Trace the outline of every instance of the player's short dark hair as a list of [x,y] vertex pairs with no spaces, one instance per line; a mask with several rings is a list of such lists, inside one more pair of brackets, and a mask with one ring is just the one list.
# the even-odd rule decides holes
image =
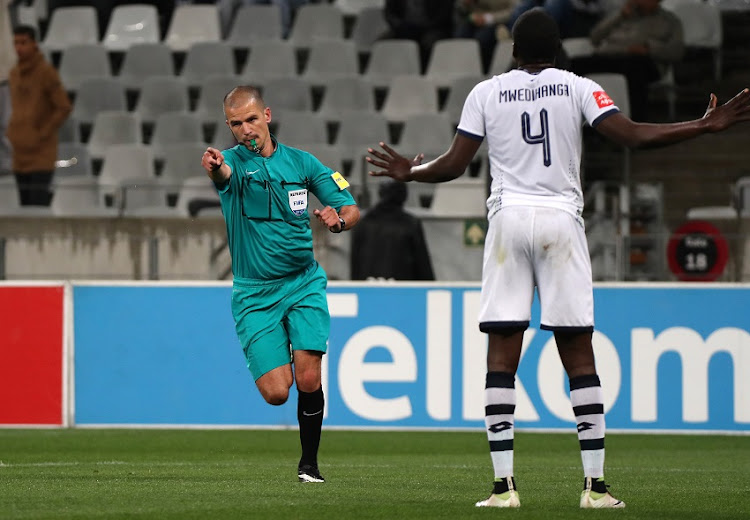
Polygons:
[[265,103],[263,99],[261,91],[258,87],[251,85],[241,85],[234,88],[225,95],[223,102],[225,106],[232,105],[234,100],[240,97],[247,98],[253,98],[257,100],[263,108],[265,107]]
[[28,36],[31,40],[35,41],[37,40],[36,35],[36,31],[33,26],[25,25],[17,25],[13,30],[13,35],[23,35]]
[[515,57],[526,63],[540,63],[553,62],[559,51],[561,45],[559,29],[554,19],[543,8],[534,8],[523,13],[513,25],[512,34],[514,49],[513,53]]

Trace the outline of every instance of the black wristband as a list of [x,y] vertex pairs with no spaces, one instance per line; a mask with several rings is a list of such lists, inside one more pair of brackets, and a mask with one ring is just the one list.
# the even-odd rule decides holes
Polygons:
[[332,233],[340,233],[343,231],[344,231],[346,224],[345,220],[343,218],[339,217],[339,220],[340,226],[338,230],[334,230],[333,228],[330,229]]

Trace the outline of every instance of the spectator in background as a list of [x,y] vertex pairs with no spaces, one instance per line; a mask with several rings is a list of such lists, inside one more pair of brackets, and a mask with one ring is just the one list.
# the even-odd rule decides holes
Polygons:
[[[457,0],[455,7],[456,18],[454,36],[458,38],[475,38],[479,42],[484,70],[488,70],[493,54],[498,39],[509,39],[509,34],[505,25],[513,11],[516,0]],[[499,38],[497,34],[498,29],[501,33]]]
[[418,218],[404,211],[403,207],[407,197],[407,185],[397,181],[387,181],[380,184],[378,203],[363,216],[359,224],[353,231],[351,249],[351,279],[356,280],[377,279],[430,281],[435,279],[431,261],[421,222]]
[[389,29],[381,38],[386,39],[407,39],[414,40],[419,44],[422,69],[426,68],[434,42],[439,40],[449,38],[453,35],[453,0],[386,0],[384,13]]
[[0,0],[0,175],[10,173],[12,152],[9,140],[5,134],[10,116],[11,108],[8,80],[9,73],[15,62],[15,57],[13,53],[13,36],[10,7],[14,0]]
[[44,57],[37,45],[35,31],[32,27],[23,25],[14,28],[14,45],[18,60],[9,75],[9,83],[12,109],[7,134],[13,149],[12,168],[18,184],[21,205],[48,205],[50,200],[49,186],[55,166],[58,148],[58,130],[72,110],[71,102],[56,70]]
[[561,38],[580,37],[587,37],[594,26],[607,14],[620,7],[622,0],[520,0],[505,24],[505,29],[510,30],[520,15],[533,8],[540,7],[554,18],[560,29]]
[[684,51],[682,24],[674,14],[660,7],[660,0],[626,0],[621,9],[608,16],[595,26],[590,36],[595,49],[595,55],[578,57],[570,60],[570,70],[579,75],[602,72],[619,73],[624,75],[627,80],[632,119],[646,122],[649,84],[659,79],[663,73],[663,68],[680,60]]

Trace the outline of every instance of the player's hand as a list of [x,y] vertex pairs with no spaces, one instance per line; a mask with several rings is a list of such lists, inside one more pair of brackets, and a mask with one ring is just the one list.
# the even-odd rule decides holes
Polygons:
[[383,142],[378,143],[386,153],[368,147],[368,151],[373,157],[366,157],[366,160],[374,166],[383,169],[380,171],[369,171],[370,176],[387,176],[399,181],[406,182],[410,181],[411,167],[420,165],[424,158],[424,154],[420,153],[410,160],[396,152]]
[[204,168],[209,174],[218,171],[224,163],[224,157],[222,153],[217,149],[210,147],[203,154],[201,163]]
[[721,131],[736,123],[746,121],[750,121],[750,89],[746,88],[721,106],[717,106],[718,104],[717,98],[712,92],[709,103],[703,119],[708,125],[709,132],[716,132]]
[[338,213],[331,206],[327,206],[321,210],[316,209],[313,213],[318,219],[322,224],[328,227],[329,231],[337,232],[340,231],[341,222],[340,224]]

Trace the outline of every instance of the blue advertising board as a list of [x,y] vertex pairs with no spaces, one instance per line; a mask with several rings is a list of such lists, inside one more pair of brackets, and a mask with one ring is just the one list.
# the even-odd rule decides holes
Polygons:
[[[283,427],[296,425],[296,390],[287,404],[276,408],[262,401],[247,370],[230,313],[230,285],[111,285],[77,284],[73,286],[74,422],[79,425],[187,425]],[[328,355],[324,357],[325,425],[331,427],[442,428],[483,428],[486,336],[478,331],[479,286],[472,284],[331,284],[328,290],[332,324]],[[595,290],[596,327],[594,345],[605,398],[608,428],[624,430],[750,431],[750,324],[746,309],[750,308],[750,287],[740,286],[652,285],[598,286]],[[568,429],[574,426],[566,379],[551,332],[539,330],[538,307],[535,301],[532,322],[527,332],[517,378],[516,425],[528,429]]]

